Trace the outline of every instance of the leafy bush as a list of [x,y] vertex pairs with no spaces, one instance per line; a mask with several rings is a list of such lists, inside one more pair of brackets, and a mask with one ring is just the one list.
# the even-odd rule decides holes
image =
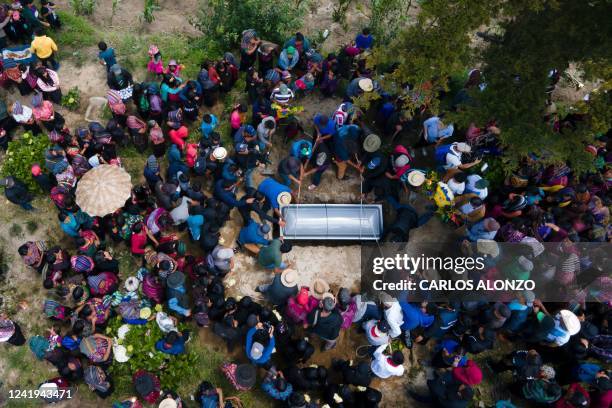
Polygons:
[[21,138],[9,142],[5,159],[0,172],[4,176],[12,176],[24,182],[32,192],[41,192],[40,188],[31,175],[31,165],[34,163],[44,163],[44,152],[50,145],[48,138],[43,135],[39,135],[35,136],[26,131]]
[[298,30],[301,25],[301,20],[306,8],[305,2],[257,0],[211,0],[207,5],[203,5],[201,10],[191,22],[195,27],[202,31],[209,40],[215,40],[223,48],[232,48],[240,42],[243,30],[254,28],[260,37],[267,40],[282,44],[289,34]]
[[63,11],[58,11],[58,14],[63,23],[62,29],[53,33],[52,35],[56,43],[60,45],[60,54],[65,51],[64,48],[66,47],[75,49],[79,49],[97,44],[98,38],[98,33],[87,19],[81,16],[75,15],[69,12]]
[[145,0],[144,5],[143,13],[139,16],[140,20],[148,23],[152,23],[155,19],[155,17],[154,12],[160,9],[160,7],[157,0]]
[[80,101],[81,97],[79,88],[75,86],[75,87],[71,88],[67,93],[62,96],[61,101],[61,105],[71,111],[76,111],[80,105]]
[[77,15],[92,15],[94,11],[95,7],[96,0],[69,0],[69,4]]
[[[199,374],[197,369],[199,357],[195,352],[189,350],[183,354],[174,356],[159,352],[155,348],[155,343],[165,336],[154,320],[144,325],[130,325],[130,329],[123,340],[119,343],[126,347],[130,358],[126,363],[113,362],[110,368],[110,372],[119,393],[132,389],[132,374],[138,370],[143,369],[156,375],[160,380],[162,388],[177,390],[185,379],[198,378]],[[109,323],[106,334],[112,337],[117,337],[118,328],[123,324],[119,316]],[[179,329],[183,329],[179,324]]]

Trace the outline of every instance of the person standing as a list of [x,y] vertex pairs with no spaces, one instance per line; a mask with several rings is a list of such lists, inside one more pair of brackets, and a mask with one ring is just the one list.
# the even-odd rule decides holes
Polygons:
[[59,67],[59,63],[55,59],[55,54],[58,50],[58,47],[53,39],[45,35],[43,29],[40,28],[35,31],[34,38],[31,44],[30,50],[41,60],[42,65],[48,68],[50,62],[52,70],[57,70]]
[[98,43],[99,52],[98,56],[100,64],[105,65],[107,73],[110,72],[111,67],[117,63],[115,52],[113,48],[108,46],[104,41]]
[[341,326],[343,321],[341,316],[336,307],[336,302],[332,294],[326,294],[319,303],[319,307],[310,312],[307,317],[307,323],[304,325],[313,333],[320,337],[324,342],[322,347],[322,351],[327,351],[332,349],[336,346]]

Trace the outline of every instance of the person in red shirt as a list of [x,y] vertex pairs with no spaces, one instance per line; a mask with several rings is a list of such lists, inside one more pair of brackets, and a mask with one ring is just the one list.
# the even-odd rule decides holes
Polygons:
[[130,239],[131,249],[132,254],[137,255],[144,255],[146,246],[148,241],[148,237],[157,247],[158,242],[143,223],[136,223],[132,228],[132,234]]
[[179,148],[181,150],[183,150],[186,144],[185,139],[187,139],[188,135],[188,128],[184,126],[180,126],[179,128],[173,129],[169,131],[169,136],[172,143],[176,144]]

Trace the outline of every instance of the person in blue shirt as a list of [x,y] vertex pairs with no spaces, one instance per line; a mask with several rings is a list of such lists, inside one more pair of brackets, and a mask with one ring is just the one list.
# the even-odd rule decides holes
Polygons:
[[199,241],[202,231],[202,227],[204,223],[204,217],[198,213],[194,215],[190,215],[187,219],[187,223],[191,238],[195,241]]
[[442,122],[441,118],[437,116],[434,116],[428,119],[423,122],[424,137],[425,141],[429,143],[438,143],[452,135],[454,131],[454,127],[452,124],[446,125]]
[[210,135],[216,128],[218,124],[218,119],[215,115],[211,113],[206,113],[208,114],[204,114],[203,119],[201,125],[201,129],[202,137],[209,140]]
[[316,113],[313,119],[314,124],[314,128],[316,133],[315,139],[316,143],[320,143],[330,139],[335,132],[336,128],[334,121],[327,116],[320,113]]
[[213,192],[214,197],[221,201],[230,207],[230,209],[241,206],[243,204],[236,198],[235,191],[235,183],[229,180],[221,179],[215,182],[214,193]]
[[407,346],[410,348],[412,344],[411,335],[411,331],[420,327],[425,328],[430,327],[435,318],[431,315],[427,314],[424,306],[404,301],[400,301],[399,303],[402,310],[403,319],[404,321],[400,328],[404,334],[404,340]]
[[370,32],[369,27],[368,29],[367,27],[363,29],[361,33],[356,36],[355,41],[355,46],[361,50],[362,51],[372,48],[373,43],[374,39]]
[[247,356],[251,362],[256,365],[265,365],[270,359],[275,346],[275,339],[273,334],[274,330],[274,326],[270,326],[266,331],[262,323],[258,323],[257,326],[253,327],[247,332],[246,341],[246,348]]
[[110,68],[117,63],[114,49],[112,47],[108,47],[105,42],[102,41],[98,43],[98,47],[100,51],[98,54],[100,64],[105,65],[107,72],[110,72]]
[[177,355],[181,354],[185,352],[185,344],[189,337],[189,332],[185,331],[184,333],[176,332],[177,331],[172,331],[165,335],[167,336],[163,339],[158,340],[155,345],[156,350],[166,354],[173,355]]
[[311,158],[313,149],[313,145],[311,141],[306,139],[299,139],[292,143],[290,151],[290,155],[299,159],[304,163]]
[[350,155],[347,147],[347,143],[358,143],[359,137],[361,131],[358,125],[350,124],[342,127],[335,132],[332,139],[333,145],[333,152],[336,160],[336,164],[338,168],[337,177],[340,180],[344,180],[347,167],[347,163],[353,165],[350,160]]
[[270,226],[267,224],[260,224],[250,218],[247,225],[242,228],[239,233],[238,242],[252,252],[256,254],[259,252],[259,246],[266,246],[270,244],[270,240],[266,239],[266,237],[270,230]]
[[284,401],[288,399],[293,392],[293,388],[291,384],[286,381],[281,372],[277,372],[279,373],[274,376],[267,376],[262,383],[262,390],[270,397],[275,400]]
[[270,208],[274,209],[277,216],[280,217],[280,211],[279,196],[283,193],[291,193],[291,189],[287,186],[277,181],[272,178],[267,178],[262,181],[258,187],[258,191],[264,195],[266,199],[263,206],[263,210],[267,212]]

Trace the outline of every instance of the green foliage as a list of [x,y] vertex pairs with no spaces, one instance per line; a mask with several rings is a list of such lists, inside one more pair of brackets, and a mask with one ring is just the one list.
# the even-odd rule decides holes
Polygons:
[[185,65],[182,75],[186,78],[196,78],[203,60],[219,58],[222,53],[215,43],[202,38],[194,38],[181,34],[160,34],[142,35],[111,32],[107,34],[108,42],[113,45],[117,53],[122,59],[121,65],[130,70],[146,67],[149,58],[147,52],[149,44],[157,44],[165,60],[172,58]]
[[50,145],[48,138],[44,135],[33,136],[30,132],[26,132],[18,139],[9,142],[6,156],[1,168],[0,173],[3,176],[12,176],[24,182],[32,192],[41,192],[40,188],[31,175],[31,165],[34,163],[44,163],[44,152]]
[[53,37],[60,48],[60,53],[65,47],[76,49],[80,49],[91,46],[97,43],[98,39],[98,34],[96,30],[86,18],[64,11],[58,11],[58,14],[63,23],[62,29],[53,33]]
[[9,231],[10,235],[13,237],[17,237],[21,238],[23,235],[23,230],[22,226],[16,223],[13,223],[10,228]]
[[37,221],[33,220],[28,220],[26,223],[26,228],[29,233],[32,234],[38,230],[39,226]]
[[160,9],[160,7],[157,0],[145,0],[144,3],[144,7],[143,12],[139,17],[141,21],[144,21],[150,24],[154,21],[155,21],[155,17],[154,12]]
[[122,0],[112,0],[112,6],[110,20],[111,25],[112,23],[112,21],[115,15],[118,8],[119,4],[121,1]]
[[255,29],[261,38],[280,44],[284,42],[290,34],[296,31],[301,26],[301,19],[307,7],[304,2],[284,1],[277,2],[266,0],[212,0],[204,4],[191,22],[196,28],[202,31],[209,41],[215,41],[222,49],[233,48],[240,42],[243,31],[250,28]]
[[69,0],[70,5],[74,11],[75,14],[80,15],[92,15],[94,11],[95,7],[96,0]]
[[[165,336],[153,319],[144,325],[130,325],[130,329],[123,340],[119,340],[121,344],[127,348],[130,358],[126,363],[113,362],[110,368],[110,373],[115,381],[119,393],[131,389],[131,380],[133,373],[140,369],[153,373],[159,377],[162,388],[177,390],[186,379],[197,378],[199,374],[197,369],[199,357],[194,351],[188,351],[180,355],[174,356],[159,352],[155,348],[155,343]],[[121,318],[117,316],[109,325],[107,329],[107,335],[116,337],[118,328],[122,325]]]
[[338,0],[337,4],[334,7],[332,11],[332,17],[333,21],[342,25],[346,25],[346,14],[350,5],[352,2],[352,0]]
[[80,103],[81,97],[79,88],[76,86],[71,88],[68,92],[62,95],[61,101],[61,105],[71,111],[76,111],[80,107]]
[[371,3],[370,29],[375,38],[375,41],[379,44],[386,44],[394,38],[401,28],[409,22],[408,13],[412,4],[412,0],[372,0]]
[[475,122],[480,124],[494,117],[502,130],[500,140],[504,147],[504,163],[511,169],[516,168],[522,158],[533,152],[537,154],[542,164],[569,163],[574,171],[579,174],[593,169],[593,158],[584,151],[585,144],[593,141],[595,133],[608,130],[612,124],[610,109],[610,96],[602,91],[609,88],[611,83],[603,84],[601,92],[594,94],[588,104],[581,103],[580,110],[587,116],[573,129],[565,129],[560,133],[556,132],[543,117],[545,102],[545,90],[549,84],[548,73],[550,69],[555,68],[562,72],[568,68],[570,63],[588,63],[588,73],[610,74],[610,58],[606,27],[609,2],[602,0],[586,3],[561,0],[541,7],[523,9],[514,19],[509,19],[501,24],[501,41],[491,43],[482,53],[487,89],[473,95],[473,103],[465,107],[457,119],[463,123]]

